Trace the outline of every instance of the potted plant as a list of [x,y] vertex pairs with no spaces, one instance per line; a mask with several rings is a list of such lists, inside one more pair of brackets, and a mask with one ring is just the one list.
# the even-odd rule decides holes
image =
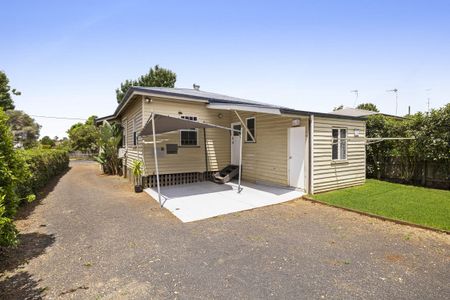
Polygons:
[[139,193],[143,191],[142,180],[142,161],[135,160],[133,163],[132,168],[133,175],[134,179],[134,189],[136,193]]

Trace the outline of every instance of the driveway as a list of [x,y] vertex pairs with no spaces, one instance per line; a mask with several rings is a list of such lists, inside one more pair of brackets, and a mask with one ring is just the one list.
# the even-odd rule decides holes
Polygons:
[[358,298],[365,299],[445,299],[450,297],[450,241],[447,235],[411,228],[357,215],[353,213],[300,200],[190,223],[183,223],[145,194],[135,194],[125,179],[100,175],[97,164],[77,161],[68,172],[50,187],[43,199],[22,212],[17,224],[21,231],[21,245],[16,251],[6,251],[1,258],[0,299],[72,298],[77,299],[198,299],[202,298],[243,299],[255,298],[326,299]]

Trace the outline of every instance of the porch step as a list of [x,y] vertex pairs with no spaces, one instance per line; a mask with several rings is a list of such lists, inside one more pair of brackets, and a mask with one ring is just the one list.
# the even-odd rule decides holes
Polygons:
[[229,165],[222,170],[213,174],[213,180],[216,184],[217,183],[223,184],[228,182],[238,175],[239,173],[239,166],[235,165]]

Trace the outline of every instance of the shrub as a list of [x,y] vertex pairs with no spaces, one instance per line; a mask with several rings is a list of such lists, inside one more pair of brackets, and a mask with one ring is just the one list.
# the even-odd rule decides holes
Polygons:
[[22,182],[19,194],[22,196],[30,192],[35,194],[47,184],[53,177],[61,174],[68,169],[69,163],[69,156],[67,151],[55,149],[41,149],[35,148],[32,149],[20,151],[31,173],[31,177],[26,182]]
[[[13,137],[8,124],[7,123],[8,117],[0,107],[0,246],[14,246],[17,242],[17,231],[12,221],[18,206],[21,200],[17,194],[17,188],[21,182],[28,180],[31,177],[27,166],[22,156],[13,149]],[[25,192],[23,193],[25,198],[29,195]]]
[[366,125],[367,131],[367,137],[414,137],[414,140],[408,140],[384,141],[380,143],[374,143],[367,146],[367,173],[369,177],[386,178],[390,176],[386,170],[391,169],[394,160],[396,164],[398,172],[394,177],[404,182],[413,183],[419,172],[424,178],[426,171],[426,162],[431,162],[438,166],[437,170],[442,172],[444,180],[448,180],[450,173],[450,103],[439,109],[434,109],[428,113],[418,113],[408,116],[402,120],[398,120],[380,115],[370,116],[367,121]]

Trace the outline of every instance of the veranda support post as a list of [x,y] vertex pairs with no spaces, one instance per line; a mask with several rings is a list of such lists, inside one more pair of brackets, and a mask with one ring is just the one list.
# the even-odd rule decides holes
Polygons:
[[152,118],[152,131],[153,139],[154,157],[157,182],[158,199],[160,206],[161,207],[162,207],[161,196],[160,187],[159,174],[159,170],[157,156],[156,144],[155,127],[155,117],[153,113]]
[[242,159],[243,141],[243,126],[241,126],[240,129],[240,147],[239,164],[239,168],[238,185],[238,193],[240,193],[242,189],[241,187],[241,183],[242,163]]

